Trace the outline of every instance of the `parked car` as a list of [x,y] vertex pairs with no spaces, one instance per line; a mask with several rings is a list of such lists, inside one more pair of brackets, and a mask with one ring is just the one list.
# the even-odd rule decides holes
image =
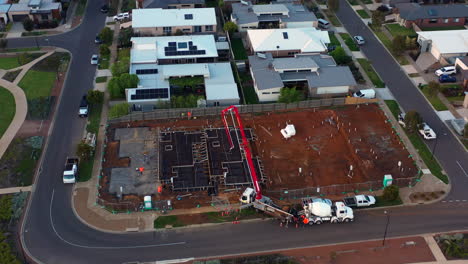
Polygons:
[[356,97],[370,99],[376,98],[375,97],[376,94],[374,89],[363,89],[358,91],[353,94],[353,97]]
[[95,44],[102,44],[102,40],[100,39],[99,35],[96,35],[95,42]]
[[365,43],[365,41],[363,37],[358,35],[353,37],[355,41],[358,45],[364,45]]
[[103,13],[108,13],[109,9],[108,5],[104,4],[106,5],[101,6],[100,11]]
[[456,77],[448,75],[442,75],[440,76],[439,77],[439,82],[442,83],[452,83],[457,82],[457,81]]
[[330,52],[331,52],[335,50],[336,48],[336,46],[334,45],[328,45],[327,49],[329,53]]
[[436,134],[430,126],[426,123],[421,123],[420,126],[419,133],[427,140],[436,139]]
[[447,67],[443,67],[435,71],[435,74],[438,76],[445,75],[449,75],[456,74],[456,70],[455,66],[445,66]]
[[93,56],[92,54],[91,60],[91,64],[93,65],[97,65],[99,60],[99,56],[95,54]]
[[318,26],[323,29],[328,29],[330,27],[330,23],[328,21],[321,18],[319,19],[318,20]]
[[127,19],[130,19],[130,14],[127,12],[123,13],[121,13],[113,17],[113,20],[117,22],[120,22]]

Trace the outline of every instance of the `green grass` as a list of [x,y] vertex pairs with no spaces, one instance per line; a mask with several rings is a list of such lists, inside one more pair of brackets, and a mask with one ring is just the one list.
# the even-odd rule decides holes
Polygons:
[[87,161],[81,161],[79,165],[79,171],[77,179],[78,182],[85,182],[91,179],[94,162],[94,155]]
[[35,159],[32,159],[29,155],[20,161],[19,165],[16,169],[16,172],[22,175],[21,177],[21,181],[24,186],[32,185],[32,181],[37,161],[40,156],[40,154],[41,150],[32,150],[32,148],[31,147],[31,151],[35,151],[34,152]]
[[95,82],[98,83],[103,83],[107,81],[107,76],[99,76],[101,77],[96,77]]
[[322,9],[322,12],[327,16],[329,23],[330,21],[333,25],[334,26],[338,27],[342,26],[342,25],[339,20],[336,16],[331,10],[327,9]]
[[358,51],[360,50],[359,46],[358,46],[350,35],[346,33],[339,33],[340,37],[341,36],[345,43],[351,51]]
[[259,216],[254,209],[250,208],[242,210],[238,211],[240,212],[235,212],[230,214],[226,216],[221,216],[219,212],[210,212],[202,213],[205,215],[209,218],[209,223],[216,223],[231,222],[237,219],[238,220],[245,219],[254,218]]
[[123,59],[124,58],[130,58],[130,48],[121,48],[123,49],[119,49],[117,55],[117,61],[119,61]]
[[333,45],[337,47],[340,47],[341,45],[339,41],[333,31],[329,31],[330,45]]
[[258,97],[255,91],[253,86],[249,83],[252,79],[250,72],[240,72],[236,71],[239,73],[239,79],[235,73],[236,80],[238,83],[242,83],[242,92],[244,96],[245,102],[243,103],[248,104],[258,104]]
[[370,15],[364,10],[363,9],[355,11],[360,15],[361,18],[366,19],[370,18]]
[[398,114],[400,113],[400,109],[398,103],[394,100],[385,100],[385,102],[389,108],[395,118],[398,119]]
[[402,55],[398,56],[394,55],[393,52],[393,45],[392,40],[389,39],[385,34],[385,33],[380,30],[376,30],[376,29],[371,27],[374,33],[380,40],[393,56],[398,62],[401,65],[408,65],[409,63],[407,59],[403,56]]
[[173,227],[180,227],[184,226],[184,224],[180,222],[177,216],[175,215],[170,215],[168,216],[160,216],[155,220],[154,221],[154,228],[157,229],[164,228],[167,226],[165,225],[170,225]]
[[16,56],[6,57],[0,57],[0,69],[3,69],[7,70],[21,66],[30,62],[37,58],[38,58],[44,54],[45,53],[24,53]]
[[412,78],[415,77],[420,77],[420,74],[418,73],[411,73],[407,75]]
[[360,4],[356,1],[358,0],[348,0],[349,3],[353,6],[359,5]]
[[362,0],[363,3],[367,5],[367,4],[371,4],[374,2],[371,0]]
[[30,32],[23,32],[21,36],[23,37],[32,36],[38,36],[43,35],[47,33],[46,31],[32,31]]
[[15,115],[16,110],[16,106],[15,102],[14,97],[8,90],[3,87],[0,86],[0,114],[1,112],[0,119],[0,139],[9,126]]
[[20,48],[8,49],[4,52],[25,52],[34,51],[38,51],[41,49],[36,47],[32,47],[30,48]]
[[85,12],[87,0],[79,0],[78,5],[76,8],[75,13],[76,16],[83,16],[84,12]]
[[237,60],[246,60],[247,58],[247,54],[241,39],[239,38],[232,38],[231,40],[232,50],[234,54],[234,59]]
[[445,27],[432,27],[422,28],[423,31],[437,31],[454,30],[463,30],[466,28],[463,26],[447,26]]
[[387,24],[385,26],[392,35],[394,37],[399,35],[403,36],[416,37],[417,35],[415,31],[411,28],[407,28],[402,26],[398,24]]
[[376,88],[384,88],[385,86],[384,82],[382,81],[373,68],[371,64],[367,59],[359,58],[357,60],[364,70]]
[[99,59],[98,69],[109,69],[110,63],[110,54],[105,56],[100,56]]
[[436,110],[437,111],[443,111],[448,110],[448,109],[438,97],[438,96],[431,97],[428,92],[427,89],[427,85],[423,85],[421,88],[421,90],[425,96],[432,105]]
[[399,205],[403,204],[402,200],[398,197],[398,199],[391,201],[384,200],[382,196],[378,196],[374,198],[376,198],[376,202],[374,206],[372,207],[381,207],[392,206]]
[[56,79],[56,72],[43,72],[41,71],[29,70],[20,82],[19,85],[24,91],[26,95],[27,99],[33,99],[41,97],[46,97],[50,95],[51,88],[52,88]]
[[90,109],[89,107],[89,112],[87,130],[88,132],[95,133],[97,137],[98,133],[99,127],[102,109],[102,104],[98,104],[100,105],[91,105]]

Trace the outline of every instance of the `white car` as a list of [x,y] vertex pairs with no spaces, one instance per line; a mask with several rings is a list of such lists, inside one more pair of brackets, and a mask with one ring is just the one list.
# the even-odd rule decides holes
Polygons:
[[93,56],[92,54],[91,60],[92,61],[90,61],[92,65],[97,65],[99,60],[99,56],[95,54]]
[[121,13],[113,17],[113,20],[117,22],[119,22],[130,18],[130,14],[127,12],[123,13]]
[[456,70],[455,66],[445,66],[447,67],[443,67],[435,71],[435,74],[438,76],[445,75],[449,75],[456,74]]
[[358,35],[359,36],[355,36],[353,37],[355,41],[358,45],[364,45],[365,43],[365,41],[363,37]]
[[423,129],[419,129],[419,133],[427,140],[436,139],[436,134],[430,126],[425,123],[423,123],[419,126]]

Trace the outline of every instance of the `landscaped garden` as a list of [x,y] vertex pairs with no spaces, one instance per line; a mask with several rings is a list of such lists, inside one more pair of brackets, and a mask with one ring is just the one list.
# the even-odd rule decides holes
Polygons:
[[21,66],[30,62],[37,58],[38,58],[44,54],[45,53],[22,53],[15,56],[10,56],[0,57],[0,69],[8,70],[11,69]]
[[15,102],[14,97],[8,90],[3,87],[0,87],[0,121],[0,138],[2,137],[4,133],[8,128],[10,124],[13,119],[16,112],[16,106]]
[[407,28],[402,26],[398,24],[386,24],[385,26],[392,35],[394,37],[398,35],[405,36],[413,37],[417,37],[417,35],[413,28]]

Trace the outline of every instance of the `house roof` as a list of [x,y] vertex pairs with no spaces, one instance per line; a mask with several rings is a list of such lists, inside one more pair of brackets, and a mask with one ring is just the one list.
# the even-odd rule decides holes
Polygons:
[[210,77],[205,79],[205,87],[206,99],[209,100],[238,99],[239,99],[238,88],[233,76],[232,69],[230,63],[210,63],[208,65],[210,73]]
[[147,8],[166,8],[169,6],[167,5],[184,4],[203,4],[206,2],[203,0],[154,0],[147,6],[144,7]]
[[467,17],[468,11],[468,5],[462,4],[435,5],[420,5],[416,3],[403,3],[399,4],[396,4],[400,17],[406,20],[428,19],[435,18],[452,18]]
[[214,8],[201,8],[179,9],[165,9],[156,8],[152,9],[134,9],[132,16],[132,28],[159,27],[186,26],[209,25],[217,25],[216,17]]
[[321,31],[314,28],[286,28],[284,29],[268,29],[248,30],[247,34],[253,49],[256,52],[283,50],[299,50],[303,53],[323,52],[327,50],[327,44],[331,42],[327,31]]
[[417,32],[420,38],[426,39],[432,41],[432,45],[438,49],[440,53],[444,54],[457,53],[468,53],[468,30],[447,30],[445,31],[423,31]]
[[343,86],[353,86],[357,85],[357,84],[349,68],[345,66],[338,66],[334,67],[330,67],[320,68],[319,74],[309,74],[307,77],[309,87],[320,87]]
[[[184,35],[182,36],[148,37],[137,37],[131,38],[132,43],[131,58],[132,63],[148,63],[152,62],[156,63],[158,59],[169,59],[192,58],[199,58],[218,57],[217,48],[213,35]],[[175,45],[171,51],[166,51],[171,45]],[[201,51],[198,53],[190,51]]]
[[276,88],[280,88],[284,87],[284,85],[280,75],[270,67],[271,63],[273,59],[271,54],[265,54],[266,59],[261,58],[255,55],[253,56],[249,56],[249,60],[250,68],[258,90],[263,90]]
[[11,4],[0,4],[0,13],[7,13],[9,10],[11,6]]
[[9,10],[9,12],[20,12],[29,11],[30,9],[30,7],[28,7],[27,3],[20,3],[16,4],[12,4]]
[[273,59],[272,65],[275,70],[280,70],[297,69],[301,69],[318,68],[318,64],[310,57],[304,56],[300,56],[298,57],[282,58],[278,58],[274,60]]
[[285,5],[281,4],[269,4],[267,5],[253,5],[252,8],[253,12],[258,15],[266,13],[266,14],[275,13],[288,13],[289,11],[287,7]]

